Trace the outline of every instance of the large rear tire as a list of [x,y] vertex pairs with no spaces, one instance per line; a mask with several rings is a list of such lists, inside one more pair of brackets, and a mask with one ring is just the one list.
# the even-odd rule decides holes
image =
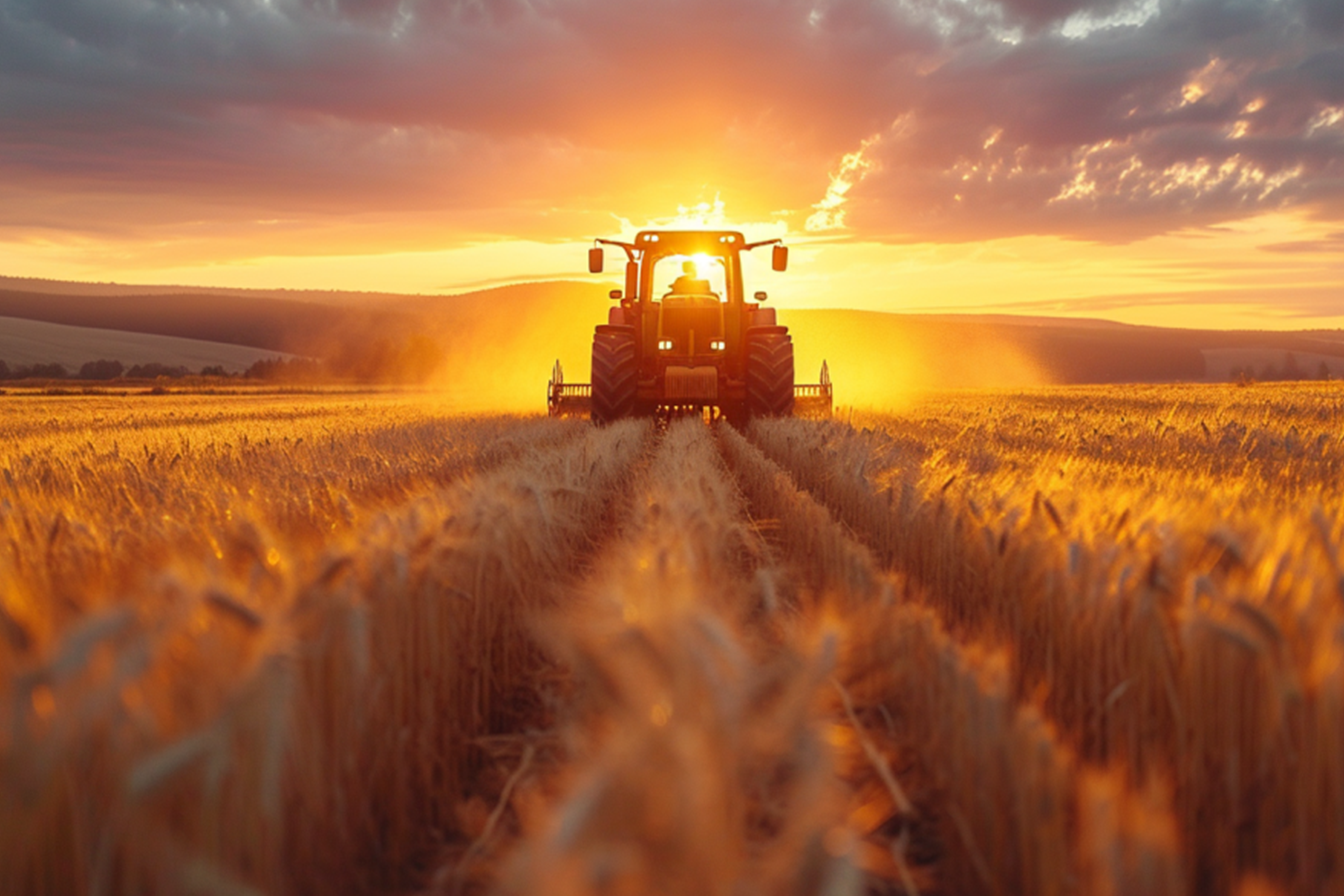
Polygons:
[[784,326],[752,327],[746,332],[745,347],[746,416],[790,416],[794,406],[794,358],[792,340]]
[[605,424],[634,415],[636,407],[637,371],[636,343],[634,327],[626,325],[599,325],[595,331],[592,353],[592,375],[591,418],[594,423]]

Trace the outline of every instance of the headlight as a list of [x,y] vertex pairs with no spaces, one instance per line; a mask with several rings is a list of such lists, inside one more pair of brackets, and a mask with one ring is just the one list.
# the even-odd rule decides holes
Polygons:
[[668,351],[673,348],[673,344],[672,340],[665,339],[658,342],[658,346],[659,350]]
[[721,351],[725,349],[725,342],[721,340],[715,341],[710,341],[710,349],[714,351]]

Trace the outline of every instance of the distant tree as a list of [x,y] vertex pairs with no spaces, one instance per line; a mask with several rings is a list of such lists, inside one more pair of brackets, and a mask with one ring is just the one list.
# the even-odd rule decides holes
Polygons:
[[1282,374],[1283,379],[1290,380],[1304,379],[1304,375],[1299,366],[1294,352],[1285,352],[1284,366]]
[[1275,381],[1281,378],[1278,369],[1272,364],[1267,363],[1262,369],[1259,379],[1263,381]]
[[1331,379],[1331,370],[1326,361],[1322,360],[1319,364],[1317,372],[1317,378],[1321,380],[1327,380]]
[[78,378],[88,380],[110,380],[121,376],[125,369],[123,364],[116,360],[99,360],[85,363],[80,369]]
[[127,377],[137,379],[153,379],[161,377],[180,378],[189,375],[190,371],[184,366],[170,366],[157,362],[151,362],[144,364],[132,366],[126,373]]
[[50,363],[46,364],[34,364],[28,374],[33,378],[48,379],[65,379],[68,375],[68,371],[64,366],[58,363]]
[[243,376],[250,378],[286,382],[316,382],[325,378],[325,370],[321,362],[312,359],[300,358],[287,359],[280,358],[260,359],[248,368]]
[[278,378],[277,372],[285,362],[280,358],[269,358],[258,360],[248,367],[244,374],[246,378],[273,380]]
[[213,377],[222,377],[229,376],[229,372],[221,365],[212,365],[201,368],[200,376]]
[[11,374],[7,363],[0,359],[0,380],[9,379]]

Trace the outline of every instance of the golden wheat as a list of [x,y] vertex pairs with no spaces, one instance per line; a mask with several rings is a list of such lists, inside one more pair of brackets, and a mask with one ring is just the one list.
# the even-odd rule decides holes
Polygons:
[[1304,386],[1099,388],[938,395],[900,415],[855,414],[850,422],[761,421],[744,432],[694,421],[602,427],[536,418],[464,418],[412,393],[4,396],[0,408],[0,863],[7,891],[30,893],[536,892],[1214,894],[1344,892],[1344,554],[1344,393],[1333,383]]
[[776,423],[755,429],[756,438],[892,566],[921,583],[930,606],[962,637],[986,638],[1009,649],[1016,692],[1023,698],[1041,693],[1044,709],[1084,758],[1122,762],[1138,780],[1153,774],[1173,780],[1183,835],[1192,847],[1191,886],[1226,893],[1241,870],[1254,868],[1305,893],[1344,885],[1337,857],[1344,853],[1344,828],[1338,824],[1344,781],[1331,749],[1340,729],[1338,643],[1342,609],[1338,559],[1342,524],[1337,512],[1344,444],[1338,431],[1340,393],[1336,387],[1268,391],[1283,398],[1282,409],[1233,389],[1162,388],[1100,403],[1096,389],[1066,396],[1051,415],[1004,395],[958,396],[898,418],[863,418],[872,430]]
[[[910,582],[881,572],[869,551],[854,542],[815,500],[797,490],[785,474],[739,434],[725,430],[721,440],[755,509],[780,514],[775,532],[785,554],[806,571],[823,622],[841,632],[843,677],[873,718],[882,720],[892,752],[913,752],[925,792],[936,793],[914,812],[897,797],[876,809],[871,795],[862,813],[889,826],[894,820],[916,833],[933,826],[948,853],[939,882],[954,892],[1113,893],[1136,863],[1167,868],[1167,878],[1179,877],[1178,839],[1153,835],[1134,855],[1111,865],[1084,862],[1088,849],[1120,854],[1133,826],[1076,841],[1068,820],[1076,813],[1091,815],[1099,785],[1082,794],[1077,763],[1033,706],[1018,704],[1009,688],[1004,655],[982,644],[959,644],[947,635],[934,615],[918,606],[926,602]],[[1155,825],[1170,824],[1168,808],[1151,798],[1142,805],[1116,777],[1092,773],[1112,801]],[[1145,892],[1180,892],[1171,882]],[[896,857],[904,846],[899,840],[886,846]],[[805,628],[818,627],[814,615]]]

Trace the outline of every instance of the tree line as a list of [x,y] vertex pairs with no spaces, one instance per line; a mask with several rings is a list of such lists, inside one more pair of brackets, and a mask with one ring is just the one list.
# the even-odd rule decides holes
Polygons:
[[321,366],[319,362],[302,359],[289,360],[276,358],[259,360],[244,371],[231,371],[220,365],[207,365],[195,371],[184,365],[172,365],[156,362],[126,366],[121,361],[104,359],[87,362],[76,369],[59,363],[44,363],[12,366],[0,359],[0,380],[21,380],[30,379],[53,380],[109,381],[121,379],[135,380],[168,378],[175,379],[191,376],[243,378],[274,380],[305,378],[318,371]]
[[1333,378],[1330,366],[1323,359],[1312,371],[1300,365],[1294,353],[1286,352],[1282,367],[1271,363],[1262,364],[1258,370],[1252,363],[1233,367],[1230,372],[1230,380],[1241,383],[1252,382],[1290,381],[1314,379],[1319,380],[1328,380]]
[[103,359],[86,362],[76,370],[56,362],[11,366],[0,359],[0,380],[22,380],[26,379],[104,381],[123,379],[175,379],[189,376],[230,377],[279,382],[298,382],[421,383],[427,381],[439,367],[443,355],[438,345],[428,338],[416,335],[404,340],[376,338],[353,345],[337,345],[325,358],[275,357],[258,360],[241,373],[232,372],[219,365],[205,366],[196,371],[184,366],[153,362],[128,366],[117,360]]

